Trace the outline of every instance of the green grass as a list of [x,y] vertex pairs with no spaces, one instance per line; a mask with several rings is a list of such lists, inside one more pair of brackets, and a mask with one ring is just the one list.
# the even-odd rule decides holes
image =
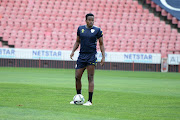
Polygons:
[[[93,106],[72,105],[68,104],[76,93],[75,90],[74,70],[60,69],[50,69],[28,68],[8,68],[0,67],[0,120],[81,120],[150,120],[180,120],[180,73],[166,73],[142,72],[109,71],[96,70],[95,75],[95,89],[93,99]],[[82,80],[83,87],[82,93],[87,101],[88,95],[87,87],[88,89],[87,74],[85,70]]]

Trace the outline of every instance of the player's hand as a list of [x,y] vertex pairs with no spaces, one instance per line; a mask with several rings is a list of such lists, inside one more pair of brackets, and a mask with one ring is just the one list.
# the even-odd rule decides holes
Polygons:
[[104,56],[101,60],[101,61],[100,65],[103,66],[105,61],[105,60]]
[[73,51],[70,55],[70,58],[73,60],[72,56],[73,57],[74,56],[74,52]]

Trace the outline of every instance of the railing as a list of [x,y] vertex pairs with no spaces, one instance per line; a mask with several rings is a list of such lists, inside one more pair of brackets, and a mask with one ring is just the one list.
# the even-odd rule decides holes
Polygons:
[[[74,69],[75,67],[76,61],[66,61],[48,60],[44,60],[38,59],[40,60],[21,59],[0,59],[0,67],[24,67],[41,68],[59,68],[70,69]],[[128,63],[110,62],[106,62],[104,66],[101,66],[100,63],[97,64],[96,69],[107,70],[114,70],[131,71],[145,71],[160,72],[161,70],[161,64],[152,64],[134,63]],[[177,65],[170,65],[169,68],[169,72],[178,72],[179,69]]]

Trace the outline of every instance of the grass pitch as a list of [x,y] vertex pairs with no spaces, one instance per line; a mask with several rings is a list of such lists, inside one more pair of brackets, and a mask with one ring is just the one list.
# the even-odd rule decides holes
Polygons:
[[[75,81],[74,79],[75,71],[71,69],[56,69],[22,68],[10,68],[0,67],[0,120],[81,120],[150,120],[180,120],[180,73],[165,73],[143,72],[108,71],[102,70],[96,70],[95,75],[95,88],[93,98],[93,106],[71,105],[69,103],[73,98],[76,93],[75,90]],[[88,95],[87,87],[88,89],[87,75],[86,70],[82,78],[82,93],[87,101]]]

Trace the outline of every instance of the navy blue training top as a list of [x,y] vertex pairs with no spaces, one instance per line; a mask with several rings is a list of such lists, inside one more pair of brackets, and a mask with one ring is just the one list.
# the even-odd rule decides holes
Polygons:
[[102,30],[98,27],[94,26],[91,28],[87,28],[87,26],[85,25],[81,26],[79,26],[77,32],[77,34],[80,38],[80,53],[94,53],[96,54],[97,52],[96,47],[97,43],[97,39],[98,39],[103,36]]

